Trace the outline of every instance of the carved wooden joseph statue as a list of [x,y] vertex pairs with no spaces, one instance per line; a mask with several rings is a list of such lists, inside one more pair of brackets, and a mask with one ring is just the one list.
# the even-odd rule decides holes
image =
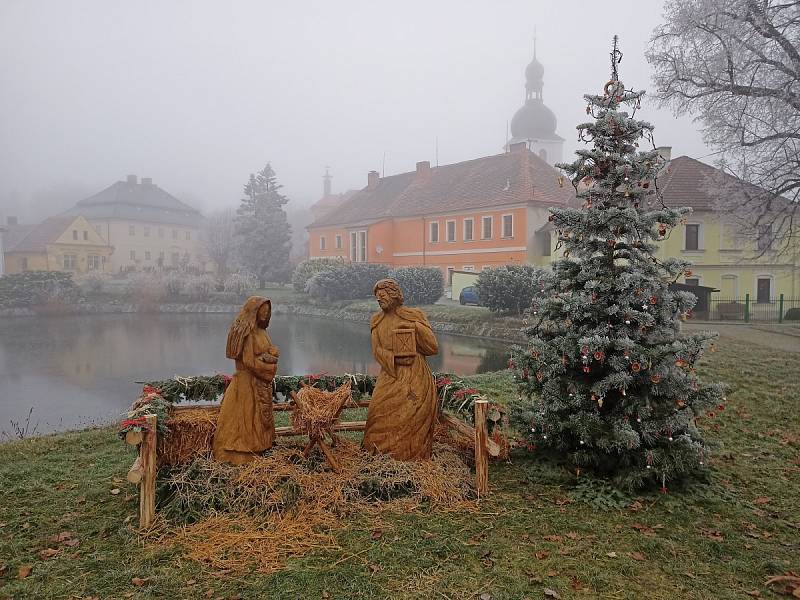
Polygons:
[[373,453],[387,453],[397,460],[429,459],[431,455],[433,436],[438,410],[437,393],[434,378],[424,356],[438,354],[438,343],[425,314],[420,310],[403,306],[403,295],[398,283],[392,279],[382,279],[375,284],[374,293],[382,311],[371,318],[371,337],[373,353],[381,368],[369,407],[363,443],[366,450]]
[[226,352],[227,357],[235,360],[236,372],[224,394],[213,443],[213,454],[215,459],[236,464],[248,463],[259,453],[271,447],[274,441],[275,431],[272,407],[272,382],[276,373],[279,352],[266,333],[271,314],[271,301],[263,297],[253,296],[248,299],[234,321],[228,333]]

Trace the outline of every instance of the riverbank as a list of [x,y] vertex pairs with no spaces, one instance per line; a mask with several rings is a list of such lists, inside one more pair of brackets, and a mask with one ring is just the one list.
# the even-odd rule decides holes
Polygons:
[[[508,463],[493,463],[490,470],[491,493],[475,511],[439,513],[422,509],[411,514],[354,515],[345,530],[336,533],[331,547],[288,562],[285,569],[275,574],[214,572],[185,557],[186,550],[155,534],[142,540],[133,529],[137,507],[136,489],[123,478],[134,457],[111,429],[95,429],[0,444],[0,599],[39,598],[260,598],[477,598],[555,597],[548,589],[565,598],[592,597],[649,598],[654,600],[763,597],[772,595],[765,583],[771,577],[800,569],[800,546],[796,505],[800,492],[800,466],[796,461],[800,432],[795,410],[800,384],[792,375],[800,370],[800,356],[732,339],[704,358],[697,369],[705,381],[726,381],[733,387],[725,410],[698,423],[708,438],[717,445],[710,485],[632,497],[600,493],[586,481],[549,465],[534,454],[516,453]],[[492,390],[493,398],[507,398],[517,393],[508,373],[468,377],[477,389]]]

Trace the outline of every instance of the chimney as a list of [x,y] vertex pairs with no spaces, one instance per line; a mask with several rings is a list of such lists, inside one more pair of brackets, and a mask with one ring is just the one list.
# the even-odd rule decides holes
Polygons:
[[367,189],[375,189],[377,186],[380,179],[378,171],[373,170],[368,173],[368,182]]
[[511,144],[509,148],[510,152],[514,153],[524,151],[527,149],[527,142],[525,141],[520,141],[522,142],[518,142]]
[[671,159],[671,154],[672,146],[661,146],[656,148],[659,155],[665,162],[669,162]]
[[131,174],[129,176],[128,174],[126,180],[128,184],[131,184],[136,185],[137,183],[137,175]]
[[329,172],[329,168],[326,166],[326,171],[323,177],[323,197],[327,197],[331,196],[332,191],[332,187],[331,182],[332,177]]
[[429,161],[421,161],[416,163],[416,174],[425,174],[430,172],[431,168]]
[[141,180],[141,184],[144,185],[152,185],[152,178],[148,177],[147,178],[143,177]]
[[7,219],[7,225],[10,226],[14,226],[18,225],[18,217],[14,216],[8,216]]

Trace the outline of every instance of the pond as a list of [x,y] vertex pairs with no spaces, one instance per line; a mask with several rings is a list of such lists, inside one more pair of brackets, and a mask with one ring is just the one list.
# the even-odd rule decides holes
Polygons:
[[[135,382],[181,376],[233,372],[233,362],[225,357],[225,340],[234,314],[117,314],[109,315],[0,318],[0,440],[16,436],[18,428],[39,434],[110,422],[117,419],[138,395],[141,385]],[[279,374],[378,372],[371,353],[368,324],[283,315],[275,315],[269,329],[270,336],[281,351]],[[505,368],[508,345],[495,341],[439,334],[440,354],[429,358],[431,369],[466,375]]]

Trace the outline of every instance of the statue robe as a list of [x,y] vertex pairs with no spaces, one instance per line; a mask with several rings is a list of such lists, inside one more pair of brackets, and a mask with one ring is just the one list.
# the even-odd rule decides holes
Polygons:
[[[421,310],[401,306],[394,312],[375,314],[371,320],[371,336],[373,353],[381,368],[369,407],[363,442],[365,450],[374,453],[386,453],[398,460],[428,459],[431,455],[434,429],[438,413],[438,400],[434,377],[424,357],[438,354],[438,343],[429,323]],[[395,358],[393,350],[394,330],[415,328],[416,344],[416,355],[412,357]]]
[[278,365],[264,362],[258,358],[273,345],[265,329],[256,328],[246,337],[240,357],[235,360],[236,372],[224,394],[213,443],[213,454],[215,459],[235,464],[240,464],[251,461],[256,454],[273,447],[275,433],[274,417],[272,407],[272,384]]

